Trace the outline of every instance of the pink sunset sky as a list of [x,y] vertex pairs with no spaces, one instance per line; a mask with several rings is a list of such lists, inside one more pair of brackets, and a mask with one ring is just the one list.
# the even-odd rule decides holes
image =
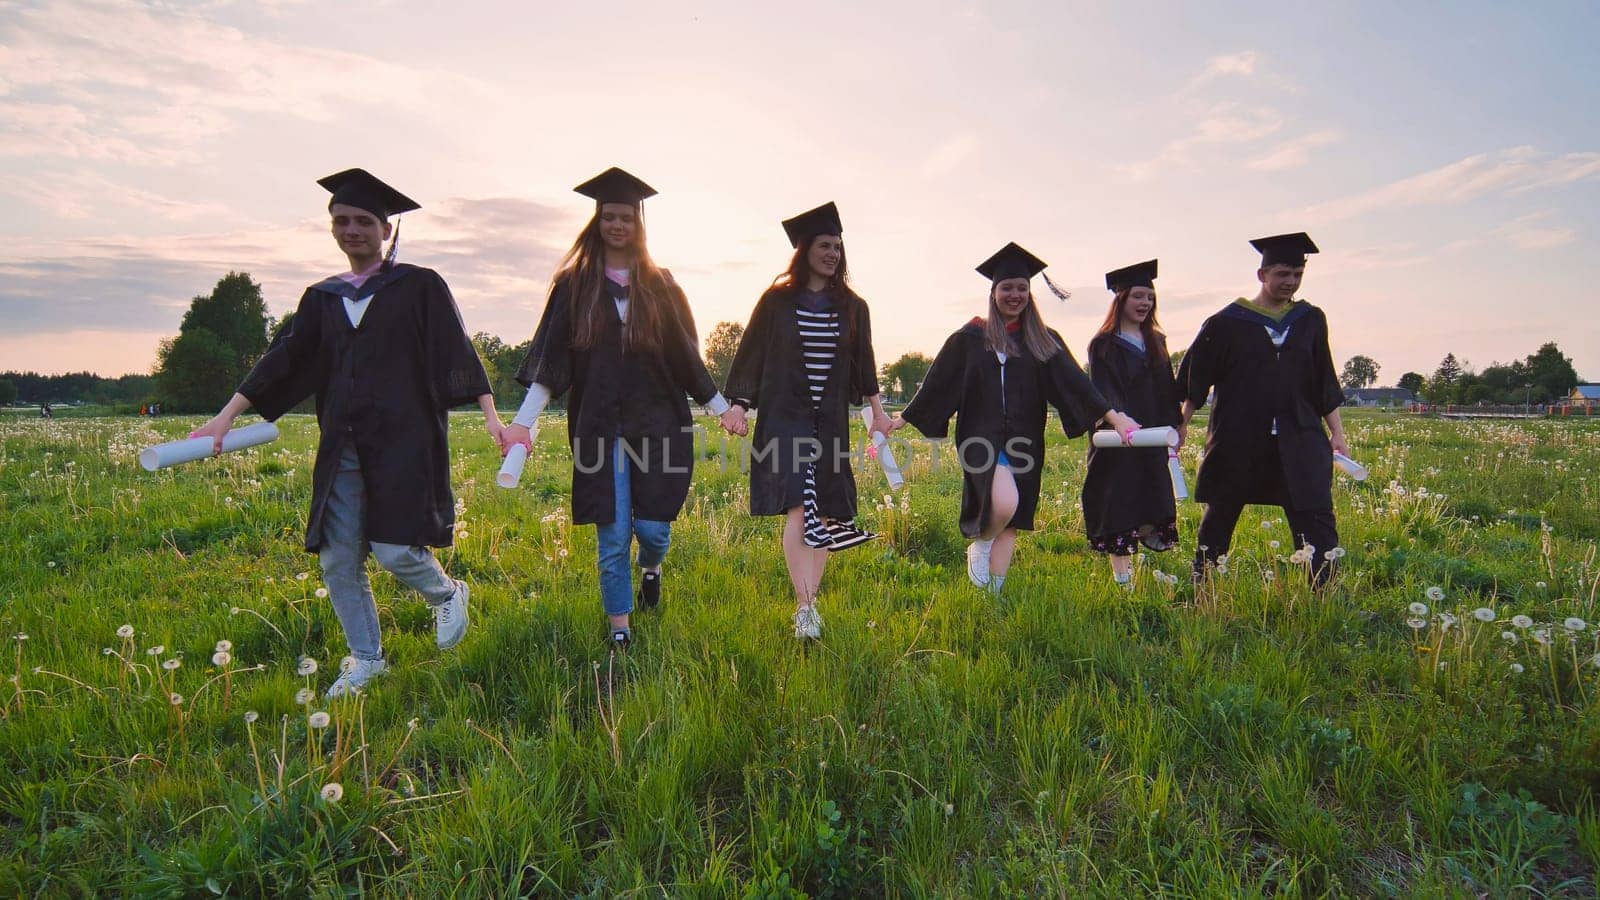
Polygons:
[[404,218],[401,259],[437,268],[452,286],[469,329],[522,342],[533,330],[556,261],[592,209],[569,189],[609,165],[622,165],[662,191],[645,205],[653,255],[686,286],[703,336],[720,320],[742,320],[790,253],[778,220],[831,199],[841,206],[855,287],[870,302],[880,363],[915,349],[932,354],[951,330],[983,308],[986,285],[972,267],[1010,239],[1040,255],[1073,299],[1038,296],[1044,314],[1080,356],[1108,303],[1102,272],[1159,256],[1160,314],[1174,349],[1186,346],[1205,315],[1255,286],[1250,237],[1305,229],[1320,245],[1301,295],[1328,310],[1337,361],[1361,352],[1379,360],[1383,385],[1409,370],[1430,373],[1447,351],[1480,367],[1523,357],[1554,339],[1589,380],[1600,378],[1596,237],[1600,214],[1600,74],[1591,43],[1600,26],[1593,3],[1267,6],[1229,3],[477,3],[0,2],[0,370],[145,372],[193,297],[232,269],[255,276],[276,316],[293,308],[304,286],[345,267],[329,235],[319,176],[354,165],[369,169],[425,205]]

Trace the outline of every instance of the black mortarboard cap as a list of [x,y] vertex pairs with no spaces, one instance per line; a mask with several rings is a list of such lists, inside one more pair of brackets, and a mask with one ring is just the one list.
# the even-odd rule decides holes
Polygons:
[[1293,267],[1304,266],[1307,254],[1319,253],[1318,249],[1306,233],[1301,232],[1254,239],[1250,243],[1262,256],[1262,268],[1278,265],[1287,265]]
[[1106,273],[1106,285],[1109,290],[1118,291],[1126,288],[1139,287],[1153,288],[1153,280],[1157,277],[1158,261],[1154,259]]
[[328,205],[342,204],[365,210],[386,221],[390,216],[420,209],[419,204],[361,168],[351,168],[317,180],[319,184],[333,194]]
[[574,188],[575,192],[595,200],[597,204],[608,203],[621,203],[637,207],[646,199],[658,193],[654,188],[631,174],[617,167],[612,167]]
[[993,281],[997,281],[1012,278],[1031,278],[1045,269],[1047,264],[1012,241],[978,266],[976,271]]
[[842,235],[842,224],[836,204],[831,201],[813,209],[783,221],[782,225],[793,247],[799,248],[802,243],[818,235]]

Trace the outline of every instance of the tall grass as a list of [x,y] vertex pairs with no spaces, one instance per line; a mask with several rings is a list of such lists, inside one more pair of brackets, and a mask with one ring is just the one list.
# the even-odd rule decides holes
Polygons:
[[0,420],[0,853],[0,894],[234,894],[815,896],[1172,894],[1593,895],[1600,829],[1591,792],[1600,781],[1600,675],[1595,653],[1600,428],[1574,422],[1451,423],[1351,412],[1352,448],[1374,477],[1336,485],[1344,574],[1328,596],[1309,594],[1277,509],[1249,510],[1211,600],[1196,604],[1185,575],[1199,508],[1182,506],[1185,551],[1140,558],[1134,592],[1119,591],[1081,536],[1082,443],[1053,439],[1036,533],[1024,536],[1002,600],[971,589],[955,521],[960,489],[948,446],[937,472],[924,453],[907,462],[908,492],[885,500],[881,475],[861,468],[863,517],[885,537],[832,560],[823,588],[824,641],[804,647],[789,637],[790,596],[774,519],[749,519],[743,476],[704,461],[673,539],[661,612],[637,616],[633,650],[611,658],[597,595],[593,529],[572,526],[563,422],[548,418],[518,491],[494,488],[495,453],[473,418],[452,422],[460,533],[443,564],[473,584],[474,628],[455,652],[435,651],[428,608],[373,566],[391,671],[359,702],[320,699],[346,649],[312,557],[300,552],[316,425],[290,416],[280,443],[157,475],[136,468],[137,447],[184,433],[196,420]]

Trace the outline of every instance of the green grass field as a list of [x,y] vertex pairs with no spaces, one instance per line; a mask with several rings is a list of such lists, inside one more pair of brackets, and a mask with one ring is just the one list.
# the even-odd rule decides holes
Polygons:
[[862,467],[863,518],[885,538],[833,559],[822,589],[825,641],[805,649],[790,636],[791,599],[773,519],[750,519],[743,475],[705,461],[673,539],[662,611],[635,617],[635,649],[611,661],[596,590],[593,529],[570,526],[564,423],[547,417],[520,490],[493,486],[498,457],[476,416],[452,420],[460,535],[440,561],[473,584],[473,630],[455,652],[435,650],[429,609],[372,565],[392,671],[359,703],[320,699],[346,649],[313,558],[299,550],[317,428],[309,417],[286,417],[278,444],[151,475],[136,466],[138,447],[185,434],[197,419],[0,419],[0,871],[0,895],[800,896],[1118,896],[1139,895],[1594,896],[1600,847],[1600,674],[1596,608],[1600,422],[1453,423],[1349,412],[1352,449],[1374,477],[1335,486],[1344,551],[1342,581],[1328,597],[1310,596],[1277,509],[1247,511],[1225,572],[1203,602],[1154,573],[1186,574],[1199,507],[1183,504],[1184,550],[1141,559],[1136,591],[1119,592],[1083,538],[1077,500],[1085,445],[1053,438],[1037,531],[1025,536],[999,602],[966,583],[951,451],[936,474],[924,454],[908,467],[910,486],[885,506],[882,476]]

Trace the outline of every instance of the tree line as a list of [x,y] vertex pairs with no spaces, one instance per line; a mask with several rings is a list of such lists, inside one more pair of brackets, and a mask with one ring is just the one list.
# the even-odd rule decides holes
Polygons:
[[[31,372],[0,372],[0,405],[74,402],[137,405],[157,401],[170,412],[207,413],[221,407],[279,331],[291,324],[293,312],[278,321],[268,314],[259,284],[246,273],[228,272],[209,294],[194,297],[180,324],[178,334],[160,343],[154,374],[105,378],[85,372],[46,376]],[[1408,371],[1396,384],[1435,404],[1546,403],[1565,398],[1580,381],[1570,359],[1551,341],[1519,362],[1493,363],[1479,372],[1449,353],[1430,377]],[[497,336],[482,332],[472,336],[496,397],[505,405],[520,397],[522,388],[514,379],[532,340],[510,345]],[[914,394],[932,364],[931,356],[912,351],[879,368],[880,387],[888,398],[905,402]],[[744,328],[739,322],[724,321],[714,326],[702,349],[708,370],[718,385],[724,383]],[[1355,355],[1346,361],[1339,379],[1346,388],[1366,388],[1376,383],[1382,367],[1368,355]],[[1182,350],[1172,354],[1175,368],[1182,357]]]

